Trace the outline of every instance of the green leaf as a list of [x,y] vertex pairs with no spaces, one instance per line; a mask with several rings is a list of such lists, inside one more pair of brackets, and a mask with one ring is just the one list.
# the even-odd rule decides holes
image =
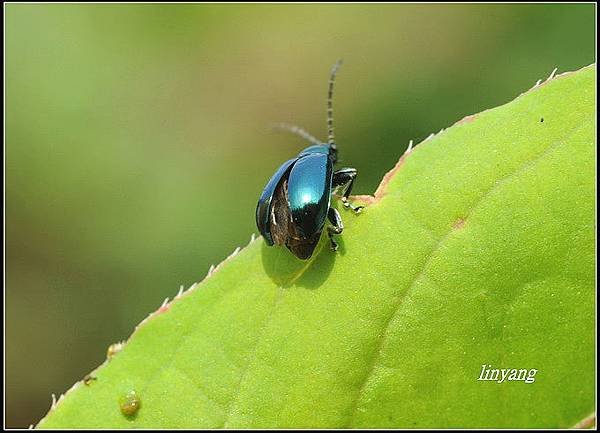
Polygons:
[[[589,416],[595,408],[595,69],[595,65],[548,80],[505,105],[466,118],[417,146],[387,175],[374,197],[361,197],[369,205],[360,216],[341,210],[346,226],[337,255],[328,249],[325,235],[311,261],[299,261],[282,248],[268,248],[260,238],[221,264],[208,278],[161,308],[139,326],[122,350],[92,373],[98,379],[76,384],[39,424],[41,428],[148,427],[570,427]],[[501,369],[536,369],[535,381],[478,381],[483,365]],[[134,390],[136,412],[125,417],[119,403]]]

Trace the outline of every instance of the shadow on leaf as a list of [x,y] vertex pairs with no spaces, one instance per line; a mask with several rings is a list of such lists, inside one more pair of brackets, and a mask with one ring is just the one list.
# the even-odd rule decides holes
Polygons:
[[[315,289],[321,286],[327,279],[332,270],[336,255],[337,254],[329,249],[329,238],[323,234],[312,257],[305,261],[301,260],[296,257],[285,247],[270,247],[263,243],[261,251],[262,262],[266,274],[278,285],[284,288],[288,288],[294,286],[302,287],[308,289]],[[338,238],[339,248],[338,253],[344,253],[343,243],[340,236]]]

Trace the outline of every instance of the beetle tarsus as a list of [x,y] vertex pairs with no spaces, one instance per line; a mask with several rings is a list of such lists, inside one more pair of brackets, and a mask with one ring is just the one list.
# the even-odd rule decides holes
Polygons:
[[327,226],[327,231],[330,242],[330,246],[331,250],[335,252],[336,251],[338,250],[338,244],[335,240],[333,236],[341,233],[341,230],[335,227],[333,227],[329,226],[328,228]]
[[331,245],[331,251],[338,251],[338,246],[337,242],[333,238],[334,235],[338,235],[342,233],[344,228],[342,220],[340,215],[336,208],[329,208],[328,213],[328,219],[332,225],[327,227],[327,231]]
[[328,232],[329,236],[330,243],[330,247],[331,251],[336,252],[338,249],[338,245],[334,239],[333,238],[333,234],[330,232]]
[[364,207],[365,206],[355,206],[350,203],[345,197],[342,197],[342,201],[345,209],[350,209],[354,211],[356,214],[361,213],[361,212]]

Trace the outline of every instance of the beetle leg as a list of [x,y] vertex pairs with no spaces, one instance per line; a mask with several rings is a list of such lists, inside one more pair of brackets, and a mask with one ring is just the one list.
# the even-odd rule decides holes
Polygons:
[[341,199],[345,208],[347,209],[349,208],[358,213],[362,210],[364,206],[354,206],[348,201],[348,197],[350,196],[353,184],[355,179],[357,175],[357,170],[353,168],[343,168],[338,170],[333,173],[332,188],[341,187],[343,192]]
[[328,218],[332,225],[327,227],[327,231],[331,244],[331,248],[334,252],[338,249],[338,245],[335,241],[333,237],[334,235],[341,234],[344,228],[342,220],[337,209],[333,208],[329,208],[328,213]]

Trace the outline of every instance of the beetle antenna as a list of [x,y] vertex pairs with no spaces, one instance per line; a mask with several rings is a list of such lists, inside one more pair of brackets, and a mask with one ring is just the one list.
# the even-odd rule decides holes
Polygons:
[[316,145],[323,144],[304,129],[297,126],[285,123],[278,123],[273,125],[274,130],[290,132],[303,138],[308,141],[312,144]]
[[342,59],[339,59],[334,65],[331,71],[329,82],[328,90],[327,109],[327,115],[328,137],[328,143],[331,148],[336,149],[334,133],[333,122],[333,89],[336,76],[337,72],[340,67],[342,63]]

